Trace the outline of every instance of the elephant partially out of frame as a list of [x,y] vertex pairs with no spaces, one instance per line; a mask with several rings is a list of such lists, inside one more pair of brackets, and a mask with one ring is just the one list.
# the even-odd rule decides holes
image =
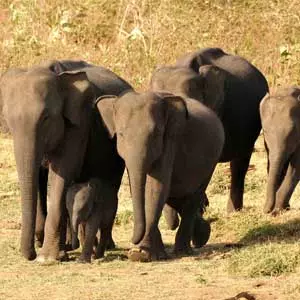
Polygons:
[[300,87],[293,87],[281,89],[270,95],[265,96],[260,105],[260,112],[266,148],[268,155],[268,173],[266,201],[264,211],[267,213],[271,212],[276,214],[277,212],[290,207],[289,202],[293,192],[300,179]]
[[38,257],[39,261],[60,259],[60,250],[64,250],[65,216],[65,195],[66,187],[73,181],[85,181],[92,177],[103,178],[110,181],[118,190],[124,169],[124,163],[116,151],[115,140],[110,139],[103,125],[99,113],[94,107],[93,101],[99,96],[108,94],[117,95],[132,88],[128,83],[106,68],[91,65],[83,61],[49,61],[30,68],[17,68],[11,69],[4,73],[0,80],[0,95],[3,108],[3,114],[13,136],[14,150],[21,192],[22,206],[21,251],[25,258],[32,260],[36,258],[34,242],[36,215],[43,216],[45,212],[41,205],[37,205],[38,190],[41,185],[45,186],[45,180],[40,171],[41,162],[46,158],[49,165],[50,191],[49,200],[51,204],[48,209],[45,225],[45,235],[42,248]]

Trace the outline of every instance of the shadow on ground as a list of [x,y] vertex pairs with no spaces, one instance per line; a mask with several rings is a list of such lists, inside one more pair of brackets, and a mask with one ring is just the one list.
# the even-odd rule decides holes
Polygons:
[[283,241],[288,242],[293,242],[300,239],[300,218],[298,218],[283,224],[268,224],[254,228],[248,231],[245,235],[239,242],[240,244],[249,245],[258,243],[271,242],[279,242]]

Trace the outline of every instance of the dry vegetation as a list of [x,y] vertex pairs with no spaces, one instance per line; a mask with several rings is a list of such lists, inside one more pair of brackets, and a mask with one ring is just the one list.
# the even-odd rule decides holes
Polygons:
[[[224,299],[246,290],[256,295],[256,299],[300,299],[300,252],[299,239],[300,235],[299,190],[293,196],[291,211],[274,218],[260,213],[264,199],[266,178],[265,154],[262,139],[258,140],[251,163],[254,167],[247,176],[244,211],[228,217],[225,213],[229,182],[228,164],[218,166],[208,190],[211,204],[206,215],[212,220],[212,235],[208,245],[191,257],[171,260],[166,262],[142,264],[128,262],[124,255],[129,243],[132,227],[132,217],[128,183],[125,176],[120,195],[120,208],[113,233],[119,249],[108,253],[104,261],[86,265],[78,265],[74,261],[45,266],[23,260],[18,251],[20,231],[20,198],[10,136],[2,134],[0,140],[0,299],[130,299],[134,298],[153,299]],[[159,0],[67,0],[0,0],[0,73],[13,66],[28,66],[46,59],[78,58],[109,67],[127,80],[138,89],[146,88],[152,71],[156,65],[171,63],[180,55],[200,47],[219,46],[232,53],[236,53],[249,59],[266,74],[271,88],[300,83],[300,2],[295,0],[209,0],[205,1]],[[168,231],[162,219],[161,227],[164,239],[168,245],[173,244],[174,232]],[[76,258],[79,252],[73,252],[70,258]]]

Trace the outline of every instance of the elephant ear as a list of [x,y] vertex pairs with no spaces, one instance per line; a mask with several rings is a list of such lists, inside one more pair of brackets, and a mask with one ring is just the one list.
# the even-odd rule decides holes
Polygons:
[[226,81],[226,72],[221,69],[215,66],[209,65],[204,65],[199,68],[199,76],[203,78],[203,104],[210,108],[214,111],[220,116],[222,113],[222,109],[225,97]]
[[89,104],[91,105],[95,98],[95,94],[92,83],[88,79],[86,73],[81,71],[69,71],[58,74],[59,85],[63,94],[64,99],[64,103],[63,114],[65,118],[69,120],[72,124],[76,126],[80,126],[81,121],[81,117],[84,106]]
[[116,132],[115,123],[115,113],[116,115],[115,108],[115,103],[118,98],[117,96],[109,95],[99,97],[96,101],[96,104],[105,126],[108,131],[110,138],[113,138]]
[[180,134],[182,133],[185,126],[186,121],[188,118],[188,112],[185,100],[182,97],[173,95],[174,94],[167,94],[167,93],[162,95],[163,100],[165,104],[166,118],[165,117],[166,122],[167,130],[165,131],[167,136],[170,138],[175,138]]
[[200,53],[198,52],[191,52],[193,53],[189,53],[179,58],[176,62],[176,66],[182,67],[186,67],[191,69],[196,72],[198,72],[200,66],[203,65],[203,64]]

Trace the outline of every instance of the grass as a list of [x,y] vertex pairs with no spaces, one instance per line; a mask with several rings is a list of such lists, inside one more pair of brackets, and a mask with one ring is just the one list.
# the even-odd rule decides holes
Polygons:
[[[296,201],[300,195],[300,190],[296,189],[291,202],[292,210],[275,218],[262,213],[266,181],[266,157],[261,136],[257,141],[245,185],[244,211],[227,216],[225,212],[230,182],[228,163],[219,164],[208,188],[210,204],[205,216],[212,220],[212,234],[209,243],[190,257],[176,258],[171,254],[175,233],[168,230],[162,217],[161,226],[163,238],[172,257],[170,261],[143,264],[127,262],[126,255],[132,231],[132,206],[129,191],[128,178],[124,176],[119,196],[120,203],[113,234],[118,246],[117,251],[109,251],[105,259],[88,265],[79,265],[73,260],[79,255],[79,251],[71,252],[71,261],[45,266],[23,260],[19,252],[20,224],[20,196],[14,159],[12,142],[9,136],[1,133],[0,141],[0,299],[126,299],[130,298],[157,299],[225,299],[244,291],[252,292],[257,299],[300,299],[299,239],[300,225],[299,213],[300,203]],[[201,47],[220,46],[226,51],[244,56],[256,65],[266,76],[272,88],[300,83],[300,2],[284,0],[211,0],[207,1],[157,0],[82,0],[67,1],[59,0],[1,0],[0,5],[0,73],[12,67],[20,66],[27,67],[47,59],[81,59],[110,68],[124,78],[138,90],[146,89],[153,70],[157,65],[173,63],[178,56]],[[0,116],[0,127],[4,126]]]

